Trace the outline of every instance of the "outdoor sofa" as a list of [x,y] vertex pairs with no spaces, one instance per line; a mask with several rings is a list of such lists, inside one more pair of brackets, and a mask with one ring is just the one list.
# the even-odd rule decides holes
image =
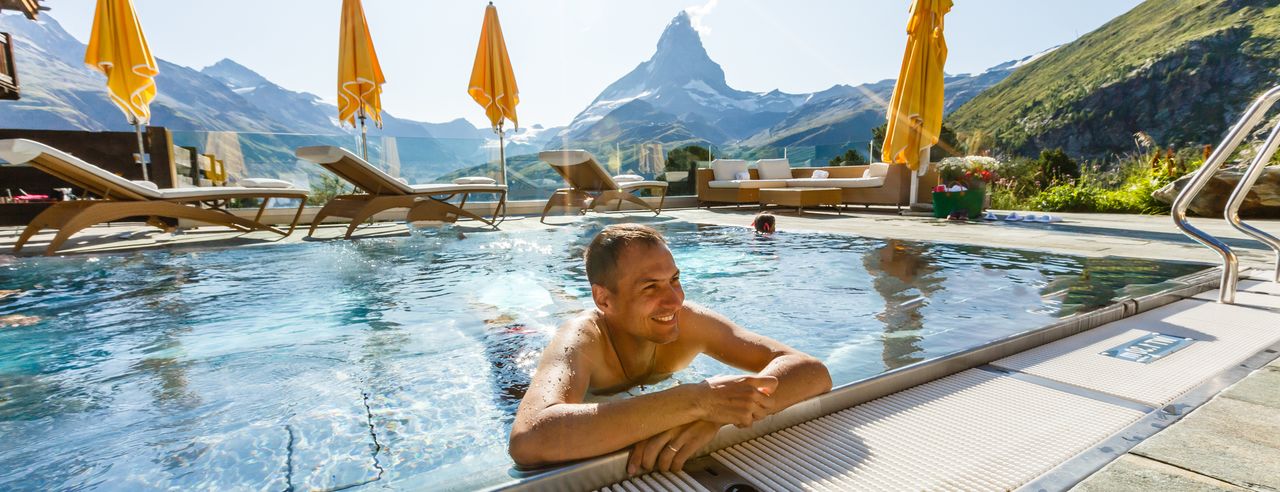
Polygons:
[[[286,236],[294,231],[308,194],[307,190],[287,187],[289,183],[277,180],[241,180],[255,185],[262,184],[266,187],[194,187],[161,189],[149,181],[131,181],[50,146],[27,139],[0,140],[0,157],[12,165],[29,165],[100,198],[94,199],[56,202],[32,219],[15,243],[14,252],[18,252],[33,235],[46,228],[59,230],[46,248],[45,255],[51,255],[76,232],[97,224],[133,217],[149,217],[148,223],[158,223],[157,218],[187,219],[229,227],[246,232],[258,230],[274,232]],[[270,198],[298,199],[300,203],[288,230],[283,231],[260,221]],[[226,211],[224,206],[230,199],[263,199],[257,214],[252,221]]]
[[[429,220],[453,222],[460,216],[471,218],[496,229],[505,210],[507,185],[495,184],[491,178],[461,178],[452,184],[409,184],[390,175],[346,149],[334,146],[313,146],[296,149],[297,157],[320,165],[352,184],[363,193],[335,196],[315,215],[307,236],[312,235],[323,219],[333,216],[351,219],[344,236],[348,240],[360,225],[382,211],[399,208],[408,208],[407,221]],[[499,200],[492,214],[487,218],[464,209],[467,198],[472,194],[497,194]],[[462,202],[454,204],[447,201],[460,194]]]
[[[877,163],[866,165],[820,167],[791,167],[787,159],[761,159],[753,167],[745,160],[717,159],[710,168],[697,170],[696,183],[699,205],[708,207],[719,204],[758,204],[760,190],[770,188],[841,188],[841,204],[870,205],[892,205],[900,208],[909,205],[911,176],[906,166]],[[918,201],[929,202],[929,192],[938,181],[936,171],[931,168],[918,180],[921,191]],[[813,178],[814,173],[819,170],[824,171],[829,175],[824,178]]]

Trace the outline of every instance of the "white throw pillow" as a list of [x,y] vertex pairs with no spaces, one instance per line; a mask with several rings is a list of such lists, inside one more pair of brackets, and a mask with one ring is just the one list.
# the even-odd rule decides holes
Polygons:
[[748,164],[745,160],[727,159],[718,159],[712,162],[711,167],[713,171],[714,180],[719,181],[725,181],[734,180],[738,173],[748,170]]
[[267,178],[245,178],[238,181],[239,186],[250,188],[292,188],[294,187],[292,183],[284,180]]
[[646,179],[642,176],[633,174],[625,174],[612,177],[616,183],[624,183],[644,181]]
[[479,185],[487,185],[496,183],[495,179],[487,177],[461,177],[453,180],[453,184],[464,185],[468,185],[472,184]]
[[757,162],[757,168],[759,172],[760,179],[770,180],[771,179],[789,179],[793,178],[788,159],[762,159]]
[[812,172],[811,178],[816,179],[825,179],[829,177],[830,173],[825,170],[819,169]]
[[144,180],[132,180],[133,183],[148,189],[153,190],[157,190],[159,189],[157,184],[153,182]]
[[886,163],[878,162],[870,164],[868,171],[864,173],[864,177],[883,177],[887,176],[889,170],[890,164]]
[[750,180],[750,175],[749,171],[740,171],[733,176],[733,180],[746,181]]

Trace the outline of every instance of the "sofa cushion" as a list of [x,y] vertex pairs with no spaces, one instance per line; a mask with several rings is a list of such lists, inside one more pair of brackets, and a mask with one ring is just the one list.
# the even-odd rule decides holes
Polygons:
[[788,159],[762,159],[757,162],[757,167],[760,179],[789,179],[793,178]]
[[777,188],[783,188],[788,186],[788,180],[716,180],[708,182],[708,187],[713,188],[744,189]]
[[890,164],[879,162],[870,164],[866,173],[864,173],[864,177],[884,177],[888,175]]
[[714,180],[719,181],[729,181],[734,180],[734,176],[739,172],[748,171],[748,165],[745,160],[729,159],[717,159],[710,164],[713,171]]
[[786,181],[788,187],[817,187],[840,188],[866,188],[879,187],[884,184],[885,178],[826,178],[822,179],[806,178],[799,178],[787,180]]

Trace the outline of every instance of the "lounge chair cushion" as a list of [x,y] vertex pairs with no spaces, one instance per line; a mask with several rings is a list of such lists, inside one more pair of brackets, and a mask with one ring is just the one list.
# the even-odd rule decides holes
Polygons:
[[292,188],[294,187],[292,183],[288,181],[278,179],[262,178],[245,178],[238,181],[239,185],[246,188]]
[[713,177],[715,181],[732,181],[739,172],[747,172],[749,167],[745,160],[729,159],[718,159],[712,162],[711,167],[713,171]]
[[471,184],[495,184],[497,180],[487,177],[461,177],[453,180],[454,184],[464,185]]
[[215,199],[220,195],[255,194],[277,194],[295,198],[306,198],[307,190],[296,188],[250,188],[236,186],[238,187],[193,187],[162,189],[157,191],[164,200],[189,199],[204,197]]
[[787,180],[786,181],[788,187],[817,187],[840,188],[870,188],[883,186],[886,178],[880,177],[874,178],[827,178],[823,179],[807,178],[799,178]]
[[614,181],[621,184],[621,183],[643,181],[646,179],[642,176],[633,174],[626,174],[622,175],[618,175],[613,177]]
[[868,168],[864,173],[863,178],[869,178],[884,177],[888,175],[889,168],[890,164],[878,162],[870,164]]
[[664,181],[648,180],[643,181],[638,181],[622,182],[618,183],[620,190],[627,190],[635,188],[656,187],[660,187],[665,188],[669,187],[669,183]]
[[764,180],[781,179],[792,179],[792,175],[790,165],[788,159],[762,159],[757,162],[757,167],[760,179]]
[[493,184],[460,184],[435,183],[431,184],[426,184],[410,185],[415,194],[451,194],[468,192],[473,193],[505,192],[507,188],[505,185]]
[[157,184],[153,182],[145,180],[130,180],[134,183],[140,186],[147,188],[151,190],[158,190],[159,188]]
[[783,188],[788,186],[789,180],[713,180],[708,183],[709,188],[746,189],[775,188]]

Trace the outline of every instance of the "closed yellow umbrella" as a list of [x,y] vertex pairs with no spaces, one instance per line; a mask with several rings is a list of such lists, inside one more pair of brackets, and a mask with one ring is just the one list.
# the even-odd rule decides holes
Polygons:
[[380,66],[360,0],[343,0],[341,17],[338,74],[338,99],[339,121],[354,125],[356,116],[360,119],[363,158],[368,159],[366,117],[371,117],[377,126],[381,128],[381,87],[386,81]]
[[[929,148],[937,143],[941,129],[944,104],[944,77],[943,68],[948,54],[943,31],[943,18],[951,9],[953,0],[914,0],[907,29],[908,39],[903,61],[887,114],[887,126],[883,148],[883,158],[886,162],[906,164],[913,171],[919,169],[922,161],[927,164]],[[916,192],[915,179],[913,179],[911,194],[914,204]]]
[[141,125],[148,123],[151,115],[149,108],[157,93],[154,79],[159,73],[158,67],[151,54],[142,29],[130,0],[98,0],[90,37],[85,55],[85,63],[106,75],[108,92],[113,102],[122,109],[137,131],[139,150],[144,179],[149,179],[141,130]]
[[506,183],[504,137],[503,128],[504,122],[509,120],[518,128],[516,108],[519,102],[519,91],[511,65],[495,6],[490,2],[486,9],[478,48],[467,93],[484,108],[487,117],[499,138],[500,162],[503,184]]

